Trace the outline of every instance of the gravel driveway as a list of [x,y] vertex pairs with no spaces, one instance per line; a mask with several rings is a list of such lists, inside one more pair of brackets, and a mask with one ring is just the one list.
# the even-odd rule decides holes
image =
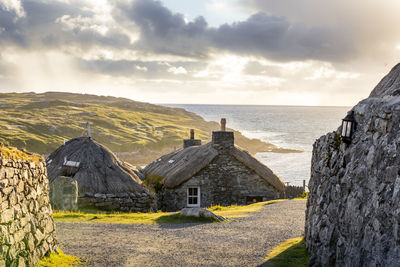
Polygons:
[[249,217],[237,219],[228,223],[157,225],[88,224],[66,223],[57,223],[57,234],[60,246],[64,253],[88,258],[91,265],[96,266],[244,266],[257,266],[262,264],[268,250],[289,238],[297,237],[304,234],[305,212],[306,200],[289,200],[266,205],[258,212],[252,213]]

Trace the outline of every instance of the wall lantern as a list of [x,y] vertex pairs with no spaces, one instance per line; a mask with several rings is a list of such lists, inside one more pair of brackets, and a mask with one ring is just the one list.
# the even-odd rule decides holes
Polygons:
[[342,129],[341,133],[342,141],[347,144],[350,144],[352,139],[353,134],[356,128],[356,123],[354,115],[354,111],[350,111],[347,115],[342,121]]

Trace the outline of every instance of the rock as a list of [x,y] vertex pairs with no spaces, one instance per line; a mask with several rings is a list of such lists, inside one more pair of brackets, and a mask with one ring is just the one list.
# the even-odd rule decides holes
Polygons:
[[50,187],[50,200],[51,204],[54,209],[63,210],[78,210],[78,185],[77,181],[70,177],[60,176],[51,182]]
[[329,133],[315,141],[313,146],[311,176],[309,183],[309,195],[307,204],[305,234],[307,247],[311,254],[309,266],[397,266],[400,261],[399,225],[400,217],[400,112],[400,63],[378,84],[369,97],[356,105],[353,109],[357,126],[350,144],[340,143],[341,126],[335,132]]
[[185,208],[180,211],[180,215],[185,216],[203,217],[208,218],[213,218],[218,221],[224,221],[227,219],[225,218],[217,215],[208,210],[201,208]]
[[14,210],[12,207],[11,209],[3,210],[5,211],[1,212],[0,217],[0,223],[8,223],[14,220]]

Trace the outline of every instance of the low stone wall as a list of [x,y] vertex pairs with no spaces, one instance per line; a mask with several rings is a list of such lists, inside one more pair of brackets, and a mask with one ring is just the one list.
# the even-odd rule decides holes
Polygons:
[[135,212],[142,212],[157,211],[157,205],[155,197],[150,195],[149,193],[138,193],[131,193],[109,194],[98,194],[86,193],[78,198],[78,204],[79,208],[88,207],[94,207],[99,209],[110,210],[132,211]]
[[305,191],[303,187],[299,186],[290,186],[290,185],[285,187],[285,197],[288,198],[293,198],[302,197],[302,196]]
[[52,218],[52,210],[49,201],[49,197],[48,180],[46,174],[46,169],[43,162],[36,163],[32,162],[6,158],[0,152],[0,266],[31,266],[37,263],[38,260],[47,254],[57,250],[57,243],[54,222]]

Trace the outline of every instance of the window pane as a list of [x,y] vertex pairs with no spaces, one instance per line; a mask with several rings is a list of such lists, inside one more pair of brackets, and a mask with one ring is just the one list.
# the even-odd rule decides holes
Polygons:
[[352,122],[348,122],[346,136],[349,137],[351,136],[351,127],[352,129],[351,125],[352,127]]
[[193,197],[192,201],[194,205],[195,204],[198,204],[198,198],[197,197]]
[[346,136],[346,133],[347,121],[343,121],[342,128],[342,136]]
[[198,188],[192,188],[193,192],[192,190],[193,194],[193,195],[197,196],[198,194]]
[[192,188],[188,188],[188,194],[190,197],[193,193],[192,192]]

